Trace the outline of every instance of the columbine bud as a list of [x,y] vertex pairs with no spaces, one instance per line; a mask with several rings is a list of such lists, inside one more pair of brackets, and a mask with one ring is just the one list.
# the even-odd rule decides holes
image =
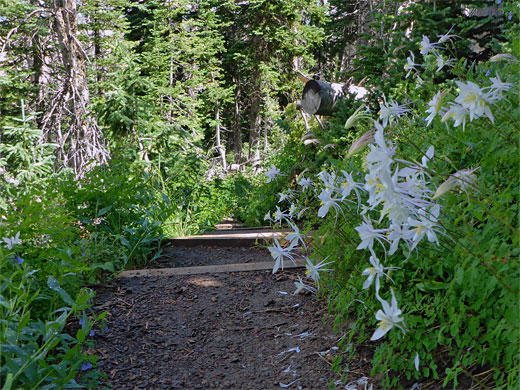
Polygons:
[[374,142],[374,130],[370,130],[364,134],[359,138],[355,141],[353,143],[349,149],[348,153],[347,154],[347,158],[349,158],[363,150],[367,145],[373,142]]
[[458,186],[465,191],[469,186],[474,185],[475,179],[475,175],[472,173],[479,168],[473,169],[466,169],[458,171],[450,176],[447,180],[440,185],[432,198],[434,200],[436,199]]
[[[362,105],[348,118],[345,124],[344,129],[348,129],[354,125],[356,121],[362,118],[370,118],[368,114],[367,113],[367,109],[365,105]],[[364,109],[366,111],[361,111]]]
[[489,60],[489,62],[497,62],[501,61],[516,62],[514,63],[519,62],[517,58],[510,54],[506,54],[498,54],[494,56],[492,56]]

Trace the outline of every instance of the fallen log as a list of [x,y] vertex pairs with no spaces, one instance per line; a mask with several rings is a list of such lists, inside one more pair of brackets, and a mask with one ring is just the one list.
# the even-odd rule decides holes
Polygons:
[[[338,102],[345,97],[346,91],[355,95],[355,99],[362,99],[368,92],[365,88],[361,86],[333,83],[329,83],[324,81],[311,79],[297,71],[299,79],[305,83],[302,95],[301,108],[307,113],[313,115],[331,116],[338,110]],[[364,81],[362,79],[361,85]]]

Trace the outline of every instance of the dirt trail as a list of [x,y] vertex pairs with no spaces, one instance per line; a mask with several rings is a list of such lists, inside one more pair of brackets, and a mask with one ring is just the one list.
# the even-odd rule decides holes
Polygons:
[[[107,311],[108,332],[95,335],[95,352],[99,357],[98,366],[107,376],[106,385],[113,389],[281,389],[327,389],[338,377],[331,369],[331,361],[339,353],[336,347],[339,335],[333,332],[331,323],[323,323],[327,303],[309,295],[293,295],[295,279],[302,274],[302,269],[291,269],[272,275],[270,270],[181,275],[125,277],[114,280],[111,285],[98,289],[94,307],[100,311]],[[197,246],[169,248],[154,267],[159,268],[249,262],[272,261],[267,251],[255,248]]]

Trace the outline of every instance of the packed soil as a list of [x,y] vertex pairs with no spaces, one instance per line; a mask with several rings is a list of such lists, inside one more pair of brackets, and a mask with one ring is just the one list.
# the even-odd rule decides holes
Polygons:
[[[301,269],[287,269],[274,275],[269,271],[222,273],[185,276],[146,276],[116,279],[109,285],[97,289],[95,308],[98,312],[107,311],[107,330],[103,333],[96,333],[94,351],[99,357],[97,367],[106,374],[105,387],[113,389],[259,389],[326,389],[341,377],[331,369],[332,361],[341,352],[337,347],[338,340],[342,335],[333,331],[331,321],[326,321],[326,302],[308,294],[293,295],[295,280],[303,273]],[[265,250],[250,248],[195,247],[191,248],[170,248],[164,252],[164,256],[149,267],[190,266],[244,262],[273,261]],[[366,372],[360,363],[359,379]]]

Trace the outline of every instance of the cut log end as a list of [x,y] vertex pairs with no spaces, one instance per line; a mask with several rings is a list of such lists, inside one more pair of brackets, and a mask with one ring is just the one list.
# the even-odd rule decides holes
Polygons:
[[306,83],[303,91],[301,104],[304,111],[309,114],[324,115],[331,115],[337,110],[336,105],[339,99],[341,99],[344,95],[341,84],[329,83],[318,80],[311,80]]

